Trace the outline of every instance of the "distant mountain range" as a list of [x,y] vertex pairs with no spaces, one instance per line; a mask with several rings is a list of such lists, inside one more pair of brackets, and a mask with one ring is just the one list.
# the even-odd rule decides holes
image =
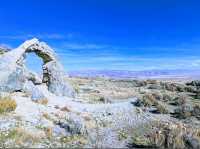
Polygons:
[[69,74],[70,76],[77,77],[99,77],[116,78],[131,78],[135,79],[140,78],[182,78],[189,77],[200,78],[200,70],[184,70],[180,69],[182,70],[153,70],[135,71],[117,70],[93,70],[75,71],[70,71]]

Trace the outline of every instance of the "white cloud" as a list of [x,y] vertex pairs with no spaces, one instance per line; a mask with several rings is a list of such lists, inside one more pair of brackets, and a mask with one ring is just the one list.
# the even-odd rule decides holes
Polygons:
[[63,46],[63,48],[72,49],[102,49],[108,47],[105,45],[100,45],[96,44],[84,43],[85,44],[77,43],[65,43],[61,46]]
[[14,40],[18,39],[21,40],[25,40],[29,38],[33,38],[34,37],[44,39],[68,39],[72,37],[74,35],[71,33],[66,34],[50,33],[42,33],[40,34],[26,34],[10,35],[0,35],[0,38],[3,39],[9,39]]

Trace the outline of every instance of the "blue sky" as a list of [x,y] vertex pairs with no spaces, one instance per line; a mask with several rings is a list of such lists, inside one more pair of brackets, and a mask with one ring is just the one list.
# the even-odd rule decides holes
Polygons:
[[[200,67],[200,2],[196,0],[108,0],[33,0],[9,0],[5,1],[1,1],[0,10],[0,45],[15,48],[25,40],[35,37],[47,42],[50,46],[54,48],[61,60],[67,70],[109,69],[116,70],[135,70],[158,69],[199,69]],[[37,59],[30,55],[28,58],[28,65],[34,69],[39,69]]]

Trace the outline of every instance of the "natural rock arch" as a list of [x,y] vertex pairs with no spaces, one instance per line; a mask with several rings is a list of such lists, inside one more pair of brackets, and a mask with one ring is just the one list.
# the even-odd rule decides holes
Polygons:
[[[51,62],[58,63],[58,61],[55,55],[51,49],[45,45],[45,48],[37,44],[34,44],[28,48],[27,49],[25,52],[25,53],[23,57],[24,61],[26,58],[26,56],[25,55],[29,53],[35,53],[36,55],[37,56],[41,58],[43,62],[43,68],[42,66],[43,73],[43,77],[41,83],[46,83],[47,85],[50,84],[49,72],[49,68],[45,66],[47,65],[46,64],[50,63]],[[49,50],[46,50],[47,49]],[[33,82],[34,84],[34,81]]]
[[32,91],[32,88],[38,90],[37,87],[39,81],[37,75],[36,75],[28,70],[25,65],[24,62],[27,53],[33,52],[40,57],[43,61],[44,62],[43,67],[43,79],[41,83],[46,83],[49,91],[57,95],[62,96],[70,96],[70,97],[74,96],[74,91],[70,85],[65,81],[66,74],[62,66],[53,50],[45,43],[43,42],[39,42],[39,40],[34,38],[34,39],[26,41],[22,45],[15,49],[11,51],[6,53],[0,57],[0,70],[2,73],[0,76],[0,91],[10,91],[10,92],[18,90],[26,91],[30,92],[34,94],[33,92],[37,93],[39,91]]

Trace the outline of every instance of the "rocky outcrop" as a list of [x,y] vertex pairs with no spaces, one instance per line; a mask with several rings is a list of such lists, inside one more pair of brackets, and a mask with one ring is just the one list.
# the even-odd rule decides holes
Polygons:
[[[0,91],[10,92],[19,91],[23,91],[28,92],[34,94],[39,94],[41,98],[41,96],[38,92],[37,86],[43,83],[45,83],[47,86],[50,92],[60,96],[70,96],[70,97],[74,96],[74,91],[71,87],[66,81],[65,79],[66,75],[62,66],[53,50],[45,43],[44,42],[40,42],[39,40],[34,38],[25,42],[17,48],[10,51],[4,54],[0,57],[0,72],[1,70],[0,79]],[[26,67],[24,61],[25,63],[26,54],[32,52],[33,52],[40,57],[43,61],[43,79],[41,79],[37,75],[37,74],[30,72]],[[33,97],[36,95],[32,95]]]
[[0,46],[0,55],[1,55],[11,50],[9,48]]

